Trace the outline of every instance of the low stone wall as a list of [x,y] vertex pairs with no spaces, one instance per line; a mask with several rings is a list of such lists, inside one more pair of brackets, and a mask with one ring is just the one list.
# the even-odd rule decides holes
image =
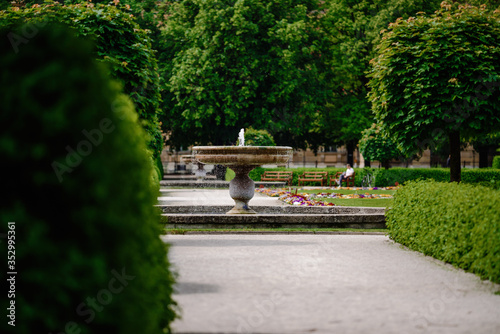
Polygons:
[[283,206],[260,206],[252,207],[259,214],[235,215],[228,215],[224,213],[230,210],[232,206],[201,206],[197,207],[187,206],[159,206],[162,211],[162,224],[165,224],[165,228],[180,228],[199,229],[222,228],[346,228],[369,229],[386,229],[384,208],[346,207],[305,207]]

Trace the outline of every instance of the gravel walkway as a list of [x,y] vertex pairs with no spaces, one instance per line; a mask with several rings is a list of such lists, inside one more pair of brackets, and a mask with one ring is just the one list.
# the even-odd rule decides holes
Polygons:
[[182,309],[183,318],[173,323],[174,333],[388,333],[500,333],[500,295],[494,294],[500,287],[426,256],[406,249],[379,235],[168,235],[161,238],[172,245],[169,257],[179,275],[175,298]]

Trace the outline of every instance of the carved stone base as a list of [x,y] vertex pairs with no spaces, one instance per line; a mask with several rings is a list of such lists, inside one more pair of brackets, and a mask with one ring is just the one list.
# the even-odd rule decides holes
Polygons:
[[255,186],[254,181],[249,178],[248,173],[258,165],[236,165],[228,167],[235,172],[235,178],[231,180],[229,186],[229,190],[231,198],[235,201],[235,207],[226,214],[256,214],[255,210],[249,209],[248,202],[253,198],[255,190]]

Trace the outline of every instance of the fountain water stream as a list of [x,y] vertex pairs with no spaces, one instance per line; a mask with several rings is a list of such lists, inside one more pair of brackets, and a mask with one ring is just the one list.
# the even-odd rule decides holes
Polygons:
[[239,133],[238,139],[239,143],[239,146],[245,146],[244,131],[244,129],[242,128]]
[[293,148],[286,146],[243,146],[244,142],[244,130],[242,129],[239,134],[239,146],[197,146],[193,147],[193,155],[197,161],[207,164],[215,164],[224,165],[231,169],[235,172],[235,177],[230,183],[229,190],[231,198],[235,201],[235,207],[226,214],[255,214],[256,212],[248,207],[248,202],[254,197],[255,185],[254,181],[249,178],[248,173],[258,166],[266,164],[282,164],[288,162],[293,152]]

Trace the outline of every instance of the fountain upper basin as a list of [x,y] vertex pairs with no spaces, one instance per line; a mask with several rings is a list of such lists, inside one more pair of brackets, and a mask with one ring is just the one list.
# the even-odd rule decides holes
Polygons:
[[256,166],[266,164],[284,164],[289,160],[293,153],[292,147],[282,146],[197,146],[192,148],[194,157],[199,161],[206,164],[218,164],[230,166],[245,165],[252,165]]
[[190,163],[194,163],[196,162],[192,155],[182,155],[181,157],[184,162],[188,164]]

